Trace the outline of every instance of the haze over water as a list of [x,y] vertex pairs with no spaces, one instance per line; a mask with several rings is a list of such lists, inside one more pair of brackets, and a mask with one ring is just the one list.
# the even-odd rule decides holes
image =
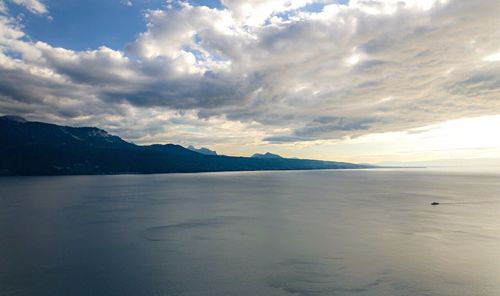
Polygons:
[[[41,295],[305,295],[442,295],[447,296],[500,295],[500,175],[494,173],[429,171],[425,170],[356,170],[350,171],[308,171],[149,175],[0,178],[0,294],[8,296]],[[430,206],[433,201],[443,202],[438,206]]]

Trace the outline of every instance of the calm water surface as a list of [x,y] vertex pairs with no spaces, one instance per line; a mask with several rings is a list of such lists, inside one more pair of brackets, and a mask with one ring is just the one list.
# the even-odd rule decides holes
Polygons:
[[[65,295],[250,295],[447,295],[451,296],[500,295],[500,175],[475,173],[415,171],[325,171],[261,172],[169,175],[146,175],[0,178],[0,295],[39,295],[44,296]],[[429,206],[432,201],[449,202],[436,207]]]

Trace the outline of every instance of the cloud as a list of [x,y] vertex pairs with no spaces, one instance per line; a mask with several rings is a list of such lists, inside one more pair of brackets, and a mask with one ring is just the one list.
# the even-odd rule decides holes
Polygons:
[[133,6],[133,2],[129,0],[121,0],[121,3],[126,6],[131,7]]
[[224,5],[231,14],[235,22],[240,25],[253,27],[261,25],[268,21],[271,16],[296,10],[304,7],[309,4],[316,3],[326,3],[334,1],[301,0],[292,1],[286,0],[256,0],[252,1],[238,0],[221,0],[222,5]]
[[[57,122],[98,125],[124,134],[135,141],[145,142],[188,139],[193,144],[207,144],[203,133],[222,134],[230,141],[252,143],[266,141],[279,143],[337,139],[375,133],[406,130],[456,118],[500,113],[500,70],[494,54],[500,50],[500,21],[496,14],[500,7],[500,3],[494,0],[466,1],[411,0],[399,1],[352,0],[347,4],[325,1],[250,1],[224,0],[220,9],[197,6],[182,2],[146,13],[147,30],[124,49],[116,50],[103,46],[94,50],[76,51],[54,46],[48,41],[35,41],[26,36],[18,20],[6,15],[0,17],[0,113],[14,113]],[[40,1],[15,1],[38,13],[48,13]],[[175,131],[176,122],[183,122],[181,130]],[[310,5],[317,5],[320,9],[310,10]]]
[[2,0],[0,0],[0,13],[7,13],[7,7],[4,1]]
[[23,6],[29,10],[33,13],[38,14],[44,14],[48,12],[48,10],[46,6],[42,1],[36,0],[9,0],[16,4]]

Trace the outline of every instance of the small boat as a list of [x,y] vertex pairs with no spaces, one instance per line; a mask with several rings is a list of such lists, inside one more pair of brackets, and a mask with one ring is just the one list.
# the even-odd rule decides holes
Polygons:
[[439,202],[432,202],[431,204],[432,206],[436,206],[440,204]]

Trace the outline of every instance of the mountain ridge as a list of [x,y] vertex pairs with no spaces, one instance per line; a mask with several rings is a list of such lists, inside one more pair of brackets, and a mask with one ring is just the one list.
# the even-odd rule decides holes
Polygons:
[[260,153],[256,153],[251,156],[251,158],[271,159],[276,159],[283,158],[282,156],[268,152],[262,154]]
[[186,148],[192,151],[194,151],[202,154],[209,155],[218,155],[216,151],[206,148],[207,147],[196,148],[192,145],[190,145],[187,147]]
[[179,173],[234,171],[277,170],[345,169],[366,168],[370,166],[348,163],[316,160],[277,158],[265,159],[216,155],[207,155],[196,152],[175,144],[137,145],[126,141],[101,129],[93,127],[72,127],[40,122],[24,121],[15,116],[0,117],[0,175],[78,175],[123,174]]

